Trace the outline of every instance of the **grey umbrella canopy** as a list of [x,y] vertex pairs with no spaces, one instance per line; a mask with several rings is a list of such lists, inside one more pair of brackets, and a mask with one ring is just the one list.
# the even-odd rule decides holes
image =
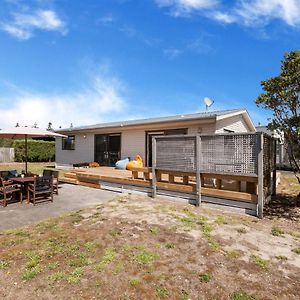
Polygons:
[[0,130],[0,138],[19,139],[25,139],[25,170],[27,174],[27,159],[28,161],[27,154],[27,140],[28,138],[37,137],[55,137],[53,138],[62,137],[67,137],[67,136],[50,131],[44,130],[38,128],[24,127],[16,127],[12,128],[4,129]]

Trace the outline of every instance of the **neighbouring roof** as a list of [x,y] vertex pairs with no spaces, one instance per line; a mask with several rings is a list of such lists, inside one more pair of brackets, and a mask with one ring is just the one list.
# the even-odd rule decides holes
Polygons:
[[57,130],[58,132],[75,131],[89,130],[105,128],[124,127],[142,125],[157,123],[163,123],[177,121],[190,121],[200,119],[210,119],[234,114],[239,113],[247,112],[246,109],[237,109],[225,110],[219,111],[205,112],[190,114],[186,114],[170,116],[142,119],[113,122],[94,124],[95,125],[82,126],[69,128],[65,128]]

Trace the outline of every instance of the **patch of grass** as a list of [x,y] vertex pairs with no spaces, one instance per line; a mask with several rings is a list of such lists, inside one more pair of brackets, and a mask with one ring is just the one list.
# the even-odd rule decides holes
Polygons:
[[212,249],[214,251],[219,251],[221,249],[221,245],[215,240],[211,237],[209,237],[208,240],[208,244],[211,250]]
[[75,213],[70,214],[70,216],[72,219],[72,224],[76,225],[77,224],[81,222],[84,218],[79,212],[75,212]]
[[39,222],[36,226],[39,231],[43,231],[44,233],[44,231],[55,230],[59,228],[59,227],[56,221],[47,220],[45,221]]
[[173,243],[169,243],[165,244],[165,247],[168,249],[174,249],[175,248],[175,244]]
[[152,263],[159,258],[159,255],[155,253],[150,252],[143,249],[141,249],[131,254],[131,260],[136,263],[142,265],[148,265]]
[[57,272],[56,272],[50,275],[49,278],[50,280],[54,282],[63,280],[67,280],[67,276],[64,272],[60,271],[59,271]]
[[271,234],[274,236],[282,236],[284,233],[284,231],[280,228],[279,227],[273,226],[271,230]]
[[15,236],[27,238],[30,237],[30,233],[27,232],[23,230],[17,229],[9,229],[11,230],[7,230],[3,233],[6,235],[13,235]]
[[28,281],[34,279],[40,272],[41,274],[41,269],[39,265],[36,265],[38,266],[28,269],[27,269],[23,272],[21,278],[23,279],[21,280]]
[[26,269],[33,269],[37,267],[38,267],[39,263],[40,263],[41,259],[40,255],[39,255],[34,252],[30,252],[32,251],[25,253],[25,256],[29,259],[27,263],[26,264]]
[[211,233],[213,230],[212,226],[209,224],[206,223],[201,225],[203,226],[201,227],[203,235],[208,238],[209,237],[211,236]]
[[158,235],[159,231],[160,230],[156,227],[152,227],[148,230],[150,230],[151,234],[156,235]]
[[191,229],[196,227],[196,223],[194,219],[195,218],[192,218],[188,216],[186,217],[177,217],[177,219],[182,223],[180,224],[184,227],[191,228]]
[[95,251],[98,245],[98,242],[96,241],[90,241],[86,243],[85,242],[84,246],[86,249],[86,250],[90,252]]
[[296,254],[300,255],[300,247],[292,249],[292,252],[296,253]]
[[76,256],[77,257],[73,259],[69,262],[69,266],[74,267],[83,267],[89,265],[91,263],[86,254],[84,253],[80,253],[80,254]]
[[264,259],[257,255],[251,255],[251,258],[250,256],[251,261],[261,268],[263,269],[267,269],[269,265],[269,261]]
[[117,228],[113,228],[115,229],[112,229],[109,233],[111,236],[116,237],[121,235],[122,233],[123,232],[119,229]]
[[238,233],[242,234],[246,234],[247,232],[247,230],[246,229],[242,227],[243,228],[238,228],[236,229]]
[[246,292],[242,290],[240,290],[235,292],[231,295],[230,299],[233,300],[255,300],[256,298],[252,295],[251,295]]
[[124,268],[124,264],[123,262],[119,262],[113,269],[112,271],[114,275],[118,275]]
[[197,216],[196,219],[196,224],[201,225],[202,225],[209,220],[208,219],[208,218],[204,216]]
[[276,259],[281,260],[285,260],[285,261],[289,259],[287,257],[282,255],[275,256]]
[[215,221],[216,224],[221,225],[228,224],[228,223],[225,217],[223,216],[218,216]]
[[186,300],[190,299],[189,294],[189,292],[187,290],[183,289],[181,291],[180,300]]
[[229,251],[226,251],[226,256],[233,259],[239,258],[241,256],[241,252],[237,250],[233,250]]
[[161,299],[168,298],[170,295],[170,293],[168,289],[164,287],[157,287],[156,290],[156,294],[157,298]]
[[129,282],[131,286],[135,287],[139,285],[140,284],[140,280],[136,278],[132,278],[128,280],[130,281]]
[[96,271],[101,272],[105,267],[107,265],[112,262],[115,258],[117,253],[116,254],[115,248],[111,247],[109,247],[105,249],[104,254],[101,261],[96,265]]
[[51,270],[55,270],[56,269],[60,266],[59,262],[53,262],[48,264],[48,268]]
[[9,262],[8,262],[1,260],[0,261],[0,270],[3,270],[8,268],[9,266]]
[[210,282],[212,278],[211,275],[210,275],[206,273],[202,274],[200,274],[199,277],[200,282],[205,283],[206,283]]
[[81,276],[82,278],[84,271],[83,273],[83,268],[77,268],[67,277],[67,281],[70,283],[77,283],[81,280]]

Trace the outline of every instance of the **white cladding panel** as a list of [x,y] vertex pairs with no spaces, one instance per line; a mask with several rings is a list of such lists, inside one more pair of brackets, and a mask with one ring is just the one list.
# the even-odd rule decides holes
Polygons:
[[57,138],[56,141],[56,163],[59,164],[70,164],[86,162],[90,162],[94,161],[94,134],[76,134],[75,137],[75,150],[62,150],[62,138]]
[[145,162],[145,139],[146,139],[145,135],[145,131],[141,130],[137,131],[133,130],[128,130],[130,131],[125,131],[121,133],[121,157],[122,159],[128,157],[132,159],[134,159],[134,158],[137,154],[141,156],[144,162]]

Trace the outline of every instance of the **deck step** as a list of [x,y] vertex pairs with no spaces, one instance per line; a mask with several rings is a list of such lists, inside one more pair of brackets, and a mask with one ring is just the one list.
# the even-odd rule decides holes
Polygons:
[[65,179],[66,178],[77,179],[77,174],[72,172],[68,172],[64,174]]
[[94,183],[79,181],[76,183],[79,185],[88,187],[93,188],[100,189],[100,184],[98,183],[99,184]]
[[78,182],[76,178],[60,177],[59,178],[59,182],[63,183],[78,184]]

